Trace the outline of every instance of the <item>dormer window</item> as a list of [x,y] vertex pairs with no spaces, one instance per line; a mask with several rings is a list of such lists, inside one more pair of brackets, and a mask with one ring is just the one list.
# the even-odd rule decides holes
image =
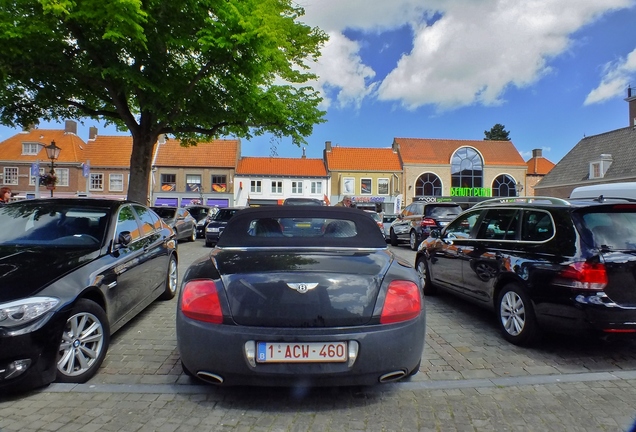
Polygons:
[[612,156],[608,154],[601,154],[600,159],[590,162],[589,175],[589,179],[599,179],[603,178],[611,165],[612,161]]
[[33,143],[26,142],[22,143],[22,155],[37,155],[42,147],[42,145],[38,143]]

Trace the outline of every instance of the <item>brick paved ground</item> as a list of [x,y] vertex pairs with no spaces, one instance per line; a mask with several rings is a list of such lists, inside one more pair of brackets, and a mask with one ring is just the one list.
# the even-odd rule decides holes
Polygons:
[[[77,386],[57,384],[13,398],[0,397],[0,431],[190,431],[458,431],[542,431],[546,430],[591,431],[621,431],[627,429],[636,415],[636,342],[608,342],[592,338],[546,337],[539,346],[530,349],[517,347],[506,342],[500,337],[492,314],[448,296],[427,297],[428,328],[426,345],[420,373],[407,382],[364,388],[317,389],[219,388],[194,382],[182,374],[176,343],[174,316],[176,300],[155,303],[114,336],[106,359],[97,375],[89,383]],[[181,274],[194,258],[210,251],[199,242],[179,244]],[[397,252],[411,261],[413,252],[399,247]]]

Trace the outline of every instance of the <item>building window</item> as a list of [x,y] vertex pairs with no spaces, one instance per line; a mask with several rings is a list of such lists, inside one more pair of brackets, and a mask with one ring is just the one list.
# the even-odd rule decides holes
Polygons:
[[382,179],[378,179],[378,195],[389,195],[389,179],[387,178],[380,178]]
[[271,193],[274,194],[282,194],[283,192],[283,182],[281,181],[272,181],[271,184]]
[[262,182],[259,180],[252,180],[250,183],[250,192],[253,193],[261,193],[262,191]]
[[18,183],[18,168],[16,167],[6,167],[4,168],[3,177],[3,182],[4,184],[13,185],[17,185]]
[[161,191],[165,192],[176,191],[176,174],[161,174]]
[[360,193],[363,195],[368,195],[372,194],[372,179],[368,178],[362,178],[360,182]]
[[483,162],[479,153],[472,148],[464,147],[456,151],[451,160],[451,179],[453,188],[483,188]]
[[195,193],[201,192],[201,176],[199,175],[195,175],[190,174],[186,175],[186,191],[189,192],[197,192]]
[[225,175],[212,175],[211,178],[211,190],[212,192],[223,193],[227,191],[227,176]]
[[122,192],[124,189],[124,183],[123,174],[110,174],[109,177],[109,190],[111,191],[118,192]]
[[57,186],[64,186],[68,187],[69,185],[69,169],[65,168],[57,168],[56,167],[55,172],[57,179]]
[[316,181],[312,181],[311,184],[311,194],[322,194],[323,192],[322,186],[322,182]]
[[507,175],[500,175],[493,180],[492,191],[492,196],[499,197],[510,197],[519,195],[517,192],[516,183],[513,178]]
[[422,175],[417,179],[415,187],[415,196],[442,196],[442,183],[440,179],[437,175],[431,173],[427,173]]
[[40,144],[36,143],[30,143],[24,142],[26,143],[22,143],[22,155],[37,155],[42,147]]
[[98,191],[102,191],[104,190],[103,179],[103,174],[99,173],[91,173],[90,176],[90,185],[89,190]]
[[[33,176],[30,176],[29,183],[30,186],[34,186],[36,183],[36,181],[40,181],[38,180],[40,179]],[[42,167],[40,167],[39,170],[39,176],[40,176],[44,175],[45,171],[46,170]]]
[[303,192],[303,182],[301,181],[292,181],[291,185],[292,189],[292,194],[302,194]]

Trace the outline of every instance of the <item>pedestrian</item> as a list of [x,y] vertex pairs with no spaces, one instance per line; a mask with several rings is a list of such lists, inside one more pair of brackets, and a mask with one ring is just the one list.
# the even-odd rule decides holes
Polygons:
[[0,206],[7,204],[12,196],[12,192],[10,188],[5,186],[5,187],[0,188]]
[[342,200],[336,204],[335,205],[335,206],[348,207],[352,207],[352,201],[350,196],[346,195],[344,195]]

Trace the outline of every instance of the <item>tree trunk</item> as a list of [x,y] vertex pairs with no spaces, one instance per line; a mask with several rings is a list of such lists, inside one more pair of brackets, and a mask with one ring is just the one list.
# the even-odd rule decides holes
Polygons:
[[149,198],[149,184],[154,145],[158,137],[148,133],[133,134],[133,142],[130,165],[130,173],[127,198],[145,205],[150,205]]

